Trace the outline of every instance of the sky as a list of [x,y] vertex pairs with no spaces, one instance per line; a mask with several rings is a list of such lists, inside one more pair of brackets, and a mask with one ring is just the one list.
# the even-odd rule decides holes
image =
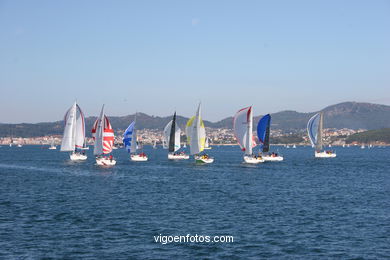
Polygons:
[[290,110],[305,112],[317,111],[327,106],[346,101],[369,102],[390,105],[390,1],[329,0],[325,1],[300,0],[252,1],[169,1],[148,0],[138,1],[83,1],[0,0],[0,123],[40,122],[60,120],[76,99],[87,116],[97,116],[103,103],[108,115],[118,116],[132,114],[137,111],[158,116],[169,116],[176,110],[179,115],[190,116],[194,115],[197,105],[201,100],[203,119],[216,121],[232,115],[242,107],[253,105],[255,115]]

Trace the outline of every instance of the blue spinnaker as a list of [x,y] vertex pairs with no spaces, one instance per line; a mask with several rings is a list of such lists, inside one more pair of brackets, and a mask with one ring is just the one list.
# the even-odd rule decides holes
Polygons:
[[124,133],[123,142],[126,150],[130,153],[131,151],[131,142],[133,137],[133,133],[135,122],[134,120],[128,127]]

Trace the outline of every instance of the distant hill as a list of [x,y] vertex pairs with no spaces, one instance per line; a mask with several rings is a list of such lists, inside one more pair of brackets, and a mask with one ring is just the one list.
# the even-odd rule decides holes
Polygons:
[[[366,103],[350,102],[346,102],[330,106],[323,109],[325,117],[324,122],[325,128],[335,128],[366,129],[371,130],[385,128],[390,128],[390,106]],[[0,137],[11,136],[31,137],[49,135],[61,135],[63,130],[63,121],[50,122],[31,124],[0,124]],[[286,131],[293,130],[301,130],[306,128],[306,124],[310,117],[317,112],[307,113],[302,113],[294,111],[283,111],[271,114],[272,118],[272,128]],[[157,129],[162,130],[167,123],[171,120],[172,115],[164,117],[152,116],[142,113],[138,113],[137,118],[138,128]],[[124,130],[134,118],[134,115],[127,115],[118,117],[110,116],[111,122],[115,130],[119,129]],[[204,121],[206,127],[217,128],[232,128],[233,117],[229,117],[216,122]],[[97,117],[87,117],[86,122],[87,136],[93,124]],[[177,121],[180,127],[183,129],[188,118],[177,115]],[[256,116],[253,121],[257,122],[261,116]]]
[[362,143],[366,143],[366,144],[378,142],[390,143],[390,128],[384,128],[386,129],[371,130],[359,133],[354,134],[350,136],[346,139],[346,143],[350,144],[351,143],[355,142]]

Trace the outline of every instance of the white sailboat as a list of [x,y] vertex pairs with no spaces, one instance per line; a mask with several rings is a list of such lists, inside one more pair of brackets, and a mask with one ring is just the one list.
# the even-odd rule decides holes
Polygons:
[[114,166],[116,163],[116,161],[111,154],[109,157],[104,156],[111,153],[114,142],[114,132],[108,118],[104,112],[104,106],[103,104],[100,115],[95,122],[92,130],[92,134],[94,141],[94,154],[96,157],[96,161],[97,165],[102,166]]
[[[65,115],[64,122],[65,120],[65,125],[63,137],[62,139],[60,151],[71,152],[70,157],[71,161],[82,161],[87,159],[87,156],[82,152],[78,150],[83,147],[85,139],[85,126],[84,115],[79,105],[75,102]],[[54,144],[54,138],[52,139],[51,145],[49,149],[53,150],[57,148]]]
[[143,152],[137,154],[137,140],[136,121],[136,117],[135,115],[135,120],[129,125],[124,134],[123,141],[125,148],[130,154],[130,159],[133,161],[147,161],[148,159],[147,155]]
[[214,158],[208,156],[207,154],[203,153],[204,149],[206,134],[204,124],[201,118],[201,104],[199,104],[197,111],[195,116],[191,117],[188,121],[186,125],[186,129],[187,141],[190,146],[190,154],[194,156],[195,161],[201,163],[214,163]]
[[188,155],[183,152],[178,152],[178,151],[181,147],[180,141],[181,131],[176,122],[176,111],[173,116],[173,118],[165,127],[163,133],[164,133],[163,137],[166,143],[168,143],[168,159],[172,160],[189,159],[189,155]]
[[56,150],[57,148],[54,142],[54,138],[51,139],[51,144],[49,148],[47,149],[52,150]]
[[270,146],[270,132],[271,118],[270,114],[267,114],[260,119],[257,126],[257,133],[262,151],[263,155],[262,156],[265,161],[283,161],[284,157],[279,154],[274,152],[270,153],[269,154]]
[[208,137],[206,137],[205,144],[204,150],[205,148],[205,150],[208,149],[212,149],[211,145],[210,147],[210,142]]
[[157,142],[158,141],[154,140],[153,145],[152,149],[153,147],[153,149],[157,149]]
[[233,127],[236,138],[241,148],[244,152],[244,156],[243,158],[245,163],[252,164],[256,164],[264,162],[264,159],[260,156],[255,156],[253,153],[252,148],[256,145],[253,140],[253,134],[252,130],[253,124],[253,113],[252,106],[241,109],[237,112],[234,117],[233,122]]
[[322,133],[323,129],[323,112],[316,113],[308,122],[307,126],[307,130],[311,143],[315,148],[315,157],[318,158],[332,158],[336,157],[336,153],[332,151],[322,151],[323,147]]

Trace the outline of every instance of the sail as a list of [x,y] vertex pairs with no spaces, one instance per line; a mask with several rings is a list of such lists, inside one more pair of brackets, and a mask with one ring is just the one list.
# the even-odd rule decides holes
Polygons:
[[104,113],[104,104],[103,106],[100,115],[95,122],[93,126],[92,133],[95,142],[94,147],[94,155],[108,154],[112,151],[112,147],[114,142],[114,132],[112,128],[108,118]]
[[318,113],[309,119],[307,126],[307,130],[309,138],[313,147],[315,147],[317,151],[321,150],[322,148],[322,113]]
[[170,139],[171,133],[173,119],[165,126],[163,133],[163,148],[165,149],[169,149],[169,152],[173,152],[179,150],[181,146],[180,143],[180,138],[181,130],[178,126],[176,122],[175,124],[174,136],[173,140],[174,142],[173,146],[174,148],[172,151],[170,147],[171,143],[171,137]]
[[252,117],[253,117],[252,112],[252,107],[247,107],[240,110],[235,114],[233,122],[233,127],[235,135],[236,138],[241,148],[245,153],[245,154],[250,155],[252,154],[253,141],[252,134],[252,126],[253,122]]
[[197,154],[204,150],[205,139],[206,137],[205,129],[203,121],[201,118],[200,114],[201,110],[201,105],[199,104],[196,114],[196,115],[189,119],[186,125],[186,129],[187,141],[190,146],[190,154],[192,155]]
[[84,115],[79,105],[76,105],[76,115],[75,134],[75,147],[77,148],[81,148],[84,146],[85,134],[85,124]]
[[177,126],[176,121],[176,111],[171,122],[171,126],[169,138],[169,152],[174,152],[180,149],[180,135],[181,131],[179,127]]
[[125,131],[124,134],[123,141],[125,148],[129,153],[132,152],[136,152],[136,147],[133,148],[132,145],[135,146],[133,143],[133,136],[135,124],[135,121],[133,121],[128,127]]
[[76,101],[72,106],[66,113],[64,119],[65,125],[61,146],[60,151],[74,151],[75,149],[75,138],[76,110]]
[[269,144],[270,126],[271,118],[270,114],[267,114],[260,119],[257,126],[257,133],[259,140],[262,145],[262,151],[264,152],[268,152],[269,150]]

